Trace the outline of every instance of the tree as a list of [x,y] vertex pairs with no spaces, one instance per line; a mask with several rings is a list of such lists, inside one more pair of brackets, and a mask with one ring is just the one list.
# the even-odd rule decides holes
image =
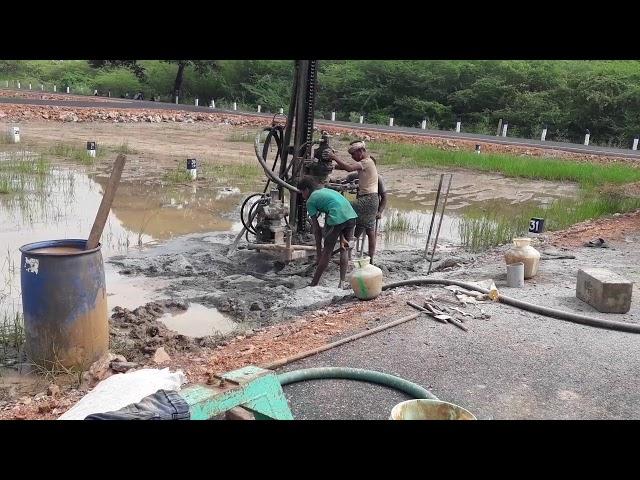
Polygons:
[[119,67],[126,68],[132,71],[140,81],[145,81],[145,71],[144,67],[137,62],[137,60],[89,60],[88,63],[94,68],[108,68],[113,67],[117,68]]
[[172,94],[174,101],[181,96],[182,87],[184,78],[184,71],[187,66],[191,66],[198,74],[203,75],[207,74],[209,72],[218,68],[218,63],[214,60],[164,60],[164,62],[169,63],[177,64],[178,66]]

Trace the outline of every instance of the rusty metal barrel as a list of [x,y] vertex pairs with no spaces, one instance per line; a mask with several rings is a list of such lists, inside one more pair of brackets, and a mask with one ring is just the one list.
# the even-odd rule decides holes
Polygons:
[[25,350],[28,362],[50,370],[62,366],[69,369],[86,369],[108,350],[109,337],[108,333],[107,300],[104,267],[100,244],[94,249],[84,250],[87,241],[82,239],[66,239],[31,243],[21,247],[21,281],[25,334]]

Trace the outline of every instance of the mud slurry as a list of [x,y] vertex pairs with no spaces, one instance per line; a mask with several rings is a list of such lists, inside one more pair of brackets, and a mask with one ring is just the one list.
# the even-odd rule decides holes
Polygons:
[[[151,356],[157,347],[164,346],[168,353],[214,346],[233,336],[287,320],[306,311],[353,299],[351,289],[338,289],[339,270],[335,262],[330,265],[318,287],[309,286],[314,269],[313,258],[285,265],[269,255],[241,249],[231,256],[227,255],[234,236],[227,234],[206,235],[196,234],[187,237],[181,237],[146,252],[137,252],[131,255],[113,257],[109,260],[122,274],[171,279],[167,286],[163,287],[161,294],[169,299],[150,303],[131,311],[117,306],[111,319],[112,352],[124,355],[129,361],[142,361]],[[196,338],[188,337],[169,330],[160,318],[167,313],[182,309],[187,311],[191,303],[211,308],[213,315],[220,312],[238,324],[233,331]],[[430,264],[421,251],[383,251],[378,256],[375,264],[383,270],[385,282],[425,275]],[[473,257],[458,254],[454,256],[444,251],[436,257],[433,268],[447,268],[469,262]]]

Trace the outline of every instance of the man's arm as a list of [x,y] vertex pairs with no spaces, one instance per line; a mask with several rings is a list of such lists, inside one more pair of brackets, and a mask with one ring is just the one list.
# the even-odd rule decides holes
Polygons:
[[380,219],[385,208],[386,208],[387,200],[386,190],[385,189],[384,184],[380,176],[378,176],[378,186],[379,204],[378,211],[376,217],[378,219]]
[[359,162],[349,163],[345,162],[337,157],[334,152],[328,152],[328,158],[336,162],[338,166],[338,169],[344,170],[350,172],[355,172],[363,169],[363,165]]
[[315,217],[310,217],[311,219],[312,230],[314,234],[316,245],[316,263],[321,255],[322,247],[322,227],[320,227],[317,216],[313,216]]

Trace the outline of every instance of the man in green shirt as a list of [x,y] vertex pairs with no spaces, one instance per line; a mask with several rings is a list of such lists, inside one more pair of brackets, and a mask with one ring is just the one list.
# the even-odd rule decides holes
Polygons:
[[[357,216],[349,201],[338,192],[318,185],[313,177],[306,176],[298,183],[298,188],[306,202],[308,213],[310,217],[316,243],[317,257],[317,266],[310,286],[317,286],[321,277],[328,265],[332,255],[333,249],[339,236],[347,242],[352,242]],[[340,264],[340,281],[338,287],[341,288],[346,276],[348,257],[348,251],[341,241]],[[324,242],[324,249],[322,245],[323,230],[318,221],[319,213],[325,213]]]

